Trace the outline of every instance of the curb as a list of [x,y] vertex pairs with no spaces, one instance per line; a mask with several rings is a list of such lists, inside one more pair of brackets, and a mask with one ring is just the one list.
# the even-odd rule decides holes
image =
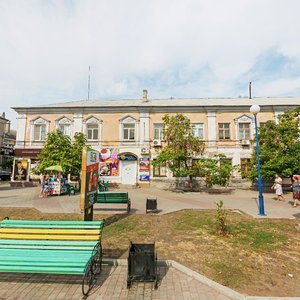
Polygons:
[[[212,288],[233,300],[299,300],[299,297],[285,297],[251,296],[247,296],[237,292],[210,279],[194,271],[175,261],[171,260],[158,260],[157,263],[160,266],[169,266],[174,268],[183,273],[204,284]],[[127,266],[127,259],[104,259],[101,261],[105,264],[115,266]]]

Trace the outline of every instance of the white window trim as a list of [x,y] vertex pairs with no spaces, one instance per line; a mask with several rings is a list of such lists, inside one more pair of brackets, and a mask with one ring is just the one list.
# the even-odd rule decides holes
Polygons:
[[249,140],[253,139],[254,133],[253,126],[254,118],[251,117],[246,114],[244,114],[238,117],[239,118],[234,119],[235,123],[235,127],[236,141],[236,145],[240,145],[240,140],[241,140],[239,136],[239,124],[243,124],[248,123],[249,125],[250,132],[249,135]]
[[[131,144],[138,143],[139,141],[139,121],[134,118],[130,116],[127,116],[119,120],[119,139],[121,144],[127,144],[125,143]],[[135,139],[133,140],[124,140],[123,137],[123,125],[125,124],[134,124],[135,135]]]
[[73,122],[68,118],[64,116],[56,120],[56,130],[59,129],[60,124],[61,125],[66,125],[70,126],[70,130],[69,134],[66,134],[66,136],[73,137],[73,128],[72,124]]
[[[93,143],[100,143],[102,139],[102,120],[100,120],[97,118],[93,116],[91,116],[84,120],[83,125],[83,131],[86,136],[88,142]],[[98,139],[88,139],[88,125],[90,124],[97,124],[98,126]]]
[[[163,141],[164,139],[163,133],[165,129],[164,126],[164,124],[162,123],[153,123],[153,140],[159,140]],[[155,135],[155,128],[156,130],[155,126],[159,126],[159,138],[156,138]]]
[[[41,144],[39,143],[44,143],[46,139],[47,135],[49,132],[50,125],[50,121],[45,119],[45,118],[39,116],[33,120],[31,120],[30,137],[30,145],[34,145],[36,143]],[[45,139],[43,140],[35,140],[34,137],[34,131],[35,125],[46,125],[45,135]]]
[[198,138],[203,141],[205,140],[205,128],[204,123],[200,122],[196,122],[198,123],[191,123],[192,133],[194,137],[193,131],[193,127],[196,125],[202,125],[203,137],[202,138]]

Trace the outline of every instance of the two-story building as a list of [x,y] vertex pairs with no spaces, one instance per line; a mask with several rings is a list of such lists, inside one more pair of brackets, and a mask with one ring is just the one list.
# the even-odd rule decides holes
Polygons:
[[211,156],[223,152],[233,165],[240,165],[242,170],[246,170],[251,156],[251,141],[254,135],[253,116],[249,111],[251,104],[258,104],[261,110],[257,117],[259,125],[269,120],[276,121],[278,116],[287,110],[292,109],[300,105],[300,97],[274,98],[256,98],[252,99],[244,98],[198,99],[148,99],[146,90],[144,90],[142,99],[114,100],[86,100],[47,105],[13,107],[18,114],[18,123],[16,149],[16,156],[22,158],[29,159],[34,166],[36,157],[42,148],[48,132],[58,129],[72,138],[77,131],[85,133],[89,144],[94,148],[100,150],[102,157],[101,174],[111,181],[126,184],[147,184],[152,181],[171,178],[172,174],[164,166],[153,168],[150,161],[155,159],[158,152],[164,144],[163,137],[163,123],[162,119],[165,114],[183,113],[191,120],[194,134],[204,141],[206,146],[205,155]]

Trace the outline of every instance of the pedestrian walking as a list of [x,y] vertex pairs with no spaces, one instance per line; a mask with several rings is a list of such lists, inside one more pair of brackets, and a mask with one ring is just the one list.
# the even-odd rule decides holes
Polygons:
[[44,194],[44,188],[45,176],[41,173],[39,177],[40,185],[40,189],[39,198],[43,198]]
[[293,177],[293,182],[291,188],[292,186],[293,198],[294,202],[293,207],[297,207],[297,203],[299,203],[300,197],[300,186],[299,177],[295,175]]
[[272,187],[274,189],[277,196],[277,200],[280,201],[284,201],[282,186],[282,178],[277,174],[275,174],[275,178],[274,183]]

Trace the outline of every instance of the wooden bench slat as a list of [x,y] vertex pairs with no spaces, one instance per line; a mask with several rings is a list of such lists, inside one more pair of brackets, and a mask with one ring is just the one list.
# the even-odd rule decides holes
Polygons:
[[38,228],[55,229],[99,229],[99,226],[88,226],[78,225],[76,226],[72,225],[68,226],[70,225],[63,226],[65,225],[46,225],[38,224],[40,225],[20,224],[3,224],[5,225],[0,225],[0,228],[35,228],[40,229]]
[[6,219],[1,222],[1,225],[6,224],[23,224],[42,225],[77,225],[90,226],[94,226],[98,227],[104,224],[104,222],[102,221],[43,221],[23,220],[8,220]]
[[78,274],[82,275],[84,271],[85,268],[81,267],[72,268],[70,267],[64,267],[66,268],[60,267],[43,267],[15,266],[0,266],[0,272],[6,272],[27,273],[36,273],[57,274]]
[[92,248],[98,243],[98,239],[97,241],[64,241],[56,240],[52,241],[44,240],[19,240],[7,239],[9,240],[4,239],[0,239],[0,248],[7,245],[8,246],[18,246],[18,245],[27,247],[27,245],[36,246],[59,246],[64,247],[67,249],[70,247],[75,247],[73,246],[85,248],[86,247],[92,247]]
[[65,235],[99,235],[101,230],[97,229],[84,230],[80,229],[76,230],[72,229],[42,229],[16,228],[0,228],[0,234],[10,233],[27,234],[36,234]]
[[46,240],[22,240],[4,239],[0,239],[0,247],[2,247],[2,245],[19,245],[17,244],[24,245],[51,245],[56,246],[54,245],[65,246],[71,246],[94,247],[97,243],[99,241],[66,241]]
[[60,246],[42,245],[25,245],[27,246],[21,245],[1,245],[1,248],[4,249],[26,249],[53,250],[74,250],[72,251],[79,250],[93,250],[94,248],[94,246]]
[[[34,249],[29,250],[25,249],[12,249],[8,252],[7,249],[0,249],[0,254],[3,256],[14,256],[19,257],[17,256],[24,257],[32,257],[36,256],[37,257],[41,256],[45,256],[46,254],[44,250]],[[85,250],[72,251],[64,250],[53,250],[47,251],[47,256],[45,257],[63,257],[67,255],[68,254],[73,253],[73,258],[77,257],[86,256],[90,255],[92,253],[92,249],[87,249]]]
[[6,234],[0,233],[0,238],[7,239],[18,239],[22,240],[27,239],[33,240],[31,239],[38,240],[86,240],[99,240],[99,235],[91,235],[87,236],[83,235],[52,235],[32,234]]

